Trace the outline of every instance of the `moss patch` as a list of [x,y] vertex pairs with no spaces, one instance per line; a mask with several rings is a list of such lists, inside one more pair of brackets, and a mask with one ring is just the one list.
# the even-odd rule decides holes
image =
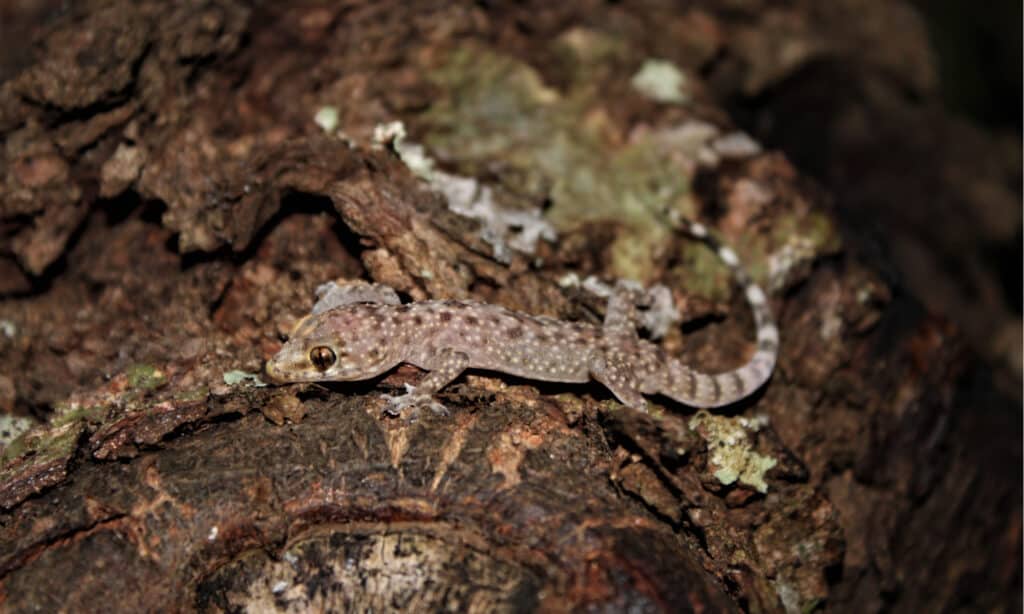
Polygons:
[[129,387],[133,389],[151,390],[161,387],[167,383],[167,378],[165,373],[153,366],[148,364],[136,364],[128,368],[126,372]]

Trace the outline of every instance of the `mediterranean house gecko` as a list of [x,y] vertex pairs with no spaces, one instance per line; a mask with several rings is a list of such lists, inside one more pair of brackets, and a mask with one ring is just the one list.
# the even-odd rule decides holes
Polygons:
[[386,412],[394,415],[411,406],[426,404],[438,411],[445,411],[432,397],[468,368],[494,371],[540,381],[582,383],[594,379],[606,387],[625,405],[646,412],[645,395],[661,394],[686,405],[709,408],[727,405],[749,396],[769,379],[776,361],[779,338],[764,292],[747,276],[733,250],[718,243],[701,224],[689,223],[689,233],[712,247],[742,285],[756,323],[756,352],[744,366],[717,375],[700,372],[667,355],[659,346],[639,337],[636,328],[637,295],[621,286],[609,299],[603,326],[524,314],[491,304],[470,301],[432,300],[401,304],[397,295],[356,298],[354,302],[311,314],[299,322],[282,348],[266,365],[267,376],[278,382],[357,381],[378,376],[405,362],[430,372],[417,386],[407,385],[407,394],[387,398]]

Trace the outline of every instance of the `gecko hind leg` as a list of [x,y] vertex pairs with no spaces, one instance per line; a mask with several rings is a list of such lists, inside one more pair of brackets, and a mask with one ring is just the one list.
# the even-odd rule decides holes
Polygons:
[[591,377],[609,389],[618,400],[631,408],[647,412],[647,402],[640,391],[640,383],[630,365],[625,361],[603,356],[599,356],[592,360],[589,368]]

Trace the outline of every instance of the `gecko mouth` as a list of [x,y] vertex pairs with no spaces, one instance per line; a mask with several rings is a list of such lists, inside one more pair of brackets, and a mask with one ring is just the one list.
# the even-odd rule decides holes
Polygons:
[[267,361],[264,368],[264,372],[273,383],[281,384],[297,382],[304,379],[302,376],[302,370],[296,370],[276,356]]
[[272,358],[267,361],[264,368],[264,372],[271,381],[275,383],[283,383],[282,373],[276,365],[276,361]]

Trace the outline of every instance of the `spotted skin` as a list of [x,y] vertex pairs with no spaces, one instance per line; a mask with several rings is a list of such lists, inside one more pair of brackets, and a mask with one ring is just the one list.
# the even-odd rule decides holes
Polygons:
[[[732,404],[750,395],[768,380],[776,363],[778,336],[764,292],[750,280],[733,251],[715,241],[701,224],[690,224],[688,233],[710,245],[732,270],[751,307],[757,329],[756,352],[746,364],[734,370],[716,374],[702,373],[667,355],[658,346],[637,336],[635,322],[637,298],[622,290],[611,297],[603,326],[523,314],[492,304],[469,301],[424,301],[401,305],[363,302],[343,305],[307,317],[297,325],[290,339],[265,367],[269,378],[279,382],[356,381],[378,376],[405,362],[430,372],[404,396],[388,397],[387,412],[400,413],[409,407],[425,403],[436,409],[442,408],[431,398],[468,368],[494,371],[539,381],[581,383],[594,379],[609,389],[620,402],[639,410],[647,410],[644,395],[661,394],[686,405],[709,408]],[[324,368],[323,356],[334,356],[334,363]],[[310,355],[320,357],[317,365],[311,360]]]

